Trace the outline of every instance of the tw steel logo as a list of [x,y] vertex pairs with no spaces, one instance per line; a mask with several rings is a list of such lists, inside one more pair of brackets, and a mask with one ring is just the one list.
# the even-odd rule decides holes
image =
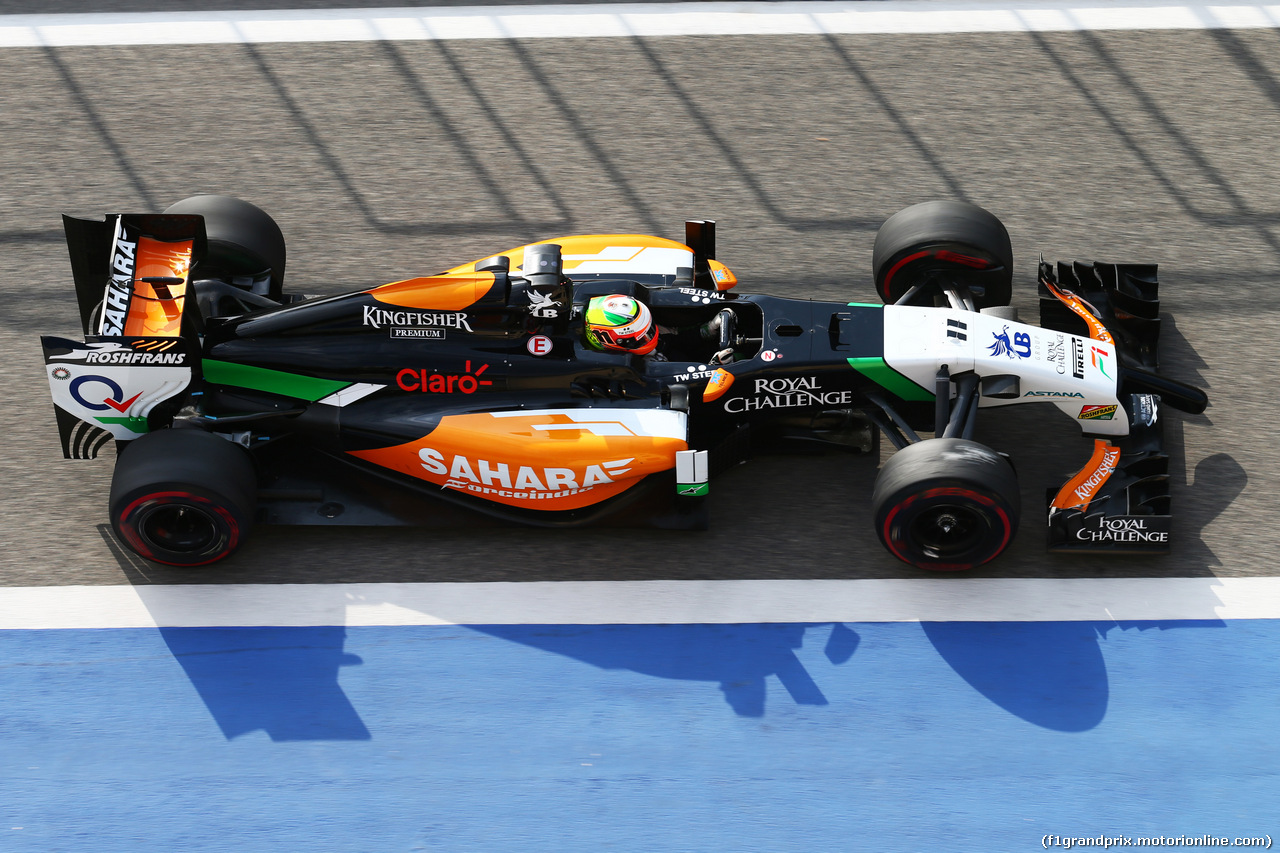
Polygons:
[[472,361],[466,361],[464,374],[448,374],[430,373],[425,369],[406,368],[399,371],[396,377],[397,384],[400,389],[409,392],[434,393],[452,393],[473,394],[482,386],[492,386],[492,381],[478,378],[490,367],[485,363],[472,373]]
[[111,273],[105,293],[100,333],[106,335],[123,335],[132,292],[132,284],[135,268],[137,245],[136,239],[131,239],[122,222],[118,222],[114,245]]

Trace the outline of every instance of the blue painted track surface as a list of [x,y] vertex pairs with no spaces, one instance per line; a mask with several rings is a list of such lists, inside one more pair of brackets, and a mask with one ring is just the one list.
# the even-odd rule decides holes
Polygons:
[[460,626],[319,628],[193,628],[2,631],[0,739],[5,779],[0,848],[9,851],[401,850],[1008,851],[1039,849],[1042,835],[1275,835],[1280,808],[1278,718],[1280,619],[1234,621],[797,624],[693,626]]

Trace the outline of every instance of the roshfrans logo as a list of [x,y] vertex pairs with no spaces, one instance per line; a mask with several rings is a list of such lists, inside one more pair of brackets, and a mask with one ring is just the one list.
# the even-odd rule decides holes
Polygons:
[[448,478],[445,487],[482,495],[491,494],[504,498],[535,500],[562,498],[615,482],[614,478],[627,474],[634,457],[571,468],[519,466],[514,473],[507,463],[495,463],[482,459],[472,459],[464,455],[454,455],[446,462],[446,455],[435,448],[423,447],[418,455],[423,468],[433,474]]
[[854,403],[853,391],[823,391],[817,382],[817,377],[779,377],[779,378],[755,380],[755,397],[737,397],[728,399],[724,405],[725,412],[740,413],[771,408],[786,408],[810,406],[828,406]]
[[385,326],[404,327],[427,327],[460,329],[469,332],[473,332],[465,312],[422,312],[388,309],[375,306],[363,306],[362,324],[377,329]]
[[478,378],[490,367],[485,363],[472,373],[472,362],[467,360],[464,374],[444,374],[429,372],[425,369],[416,369],[406,368],[399,371],[396,377],[397,384],[403,391],[429,393],[453,393],[474,394],[480,386],[489,386],[493,384],[491,380]]
[[134,341],[127,346],[119,341],[105,341],[90,343],[83,348],[61,355],[54,355],[49,358],[79,364],[109,364],[113,365],[180,366],[188,363],[187,353],[177,348],[177,339],[144,339]]
[[1117,405],[1085,405],[1081,409],[1077,419],[1084,420],[1090,419],[1103,420],[1112,420],[1117,409]]
[[132,239],[124,225],[122,220],[118,220],[114,244],[110,276],[105,293],[101,326],[101,335],[123,335],[132,293],[132,283],[135,269],[137,246],[136,238]]

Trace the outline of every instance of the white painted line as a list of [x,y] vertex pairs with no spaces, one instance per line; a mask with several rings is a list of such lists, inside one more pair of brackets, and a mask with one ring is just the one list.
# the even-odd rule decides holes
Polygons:
[[303,585],[215,585],[0,588],[0,629],[306,626],[380,626],[476,624],[723,624],[940,621],[1128,621],[1280,618],[1280,578],[1030,579],[943,579],[577,582]]
[[0,15],[0,47],[211,44],[338,41],[651,37],[687,35],[755,35],[1031,32],[1087,30],[1146,30],[1280,27],[1280,4],[1176,2],[1165,0],[1095,0],[1091,2],[958,2],[954,0],[815,0],[811,2],[730,2],[417,8]]

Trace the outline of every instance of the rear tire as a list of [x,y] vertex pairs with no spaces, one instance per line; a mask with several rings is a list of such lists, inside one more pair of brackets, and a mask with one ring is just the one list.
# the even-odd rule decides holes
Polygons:
[[962,439],[929,439],[904,447],[887,461],[877,479],[871,500],[877,532],[885,547],[901,560],[919,568],[938,571],[963,571],[982,564],[1004,552],[1019,525],[1020,501],[1017,478],[1009,461],[980,443]]
[[238,548],[250,528],[256,506],[256,474],[247,450],[220,437],[195,429],[167,429],[142,436],[126,445],[115,467],[110,494],[110,517],[117,537],[132,551],[151,561],[174,566],[196,567],[224,559]]
[[164,210],[165,214],[195,214],[204,218],[209,251],[193,272],[196,278],[218,279],[277,301],[281,299],[286,261],[286,245],[281,229],[268,213],[250,203],[233,197],[216,195],[196,195],[175,203]]
[[968,287],[978,308],[1007,305],[1012,297],[1012,246],[1007,230],[996,216],[983,208],[966,202],[939,200],[913,205],[891,216],[878,230],[873,251],[873,267],[877,291],[883,301],[890,304],[899,301],[913,286],[922,285],[924,292],[911,300],[911,304],[933,305],[939,289],[928,285],[939,280],[955,282]]

